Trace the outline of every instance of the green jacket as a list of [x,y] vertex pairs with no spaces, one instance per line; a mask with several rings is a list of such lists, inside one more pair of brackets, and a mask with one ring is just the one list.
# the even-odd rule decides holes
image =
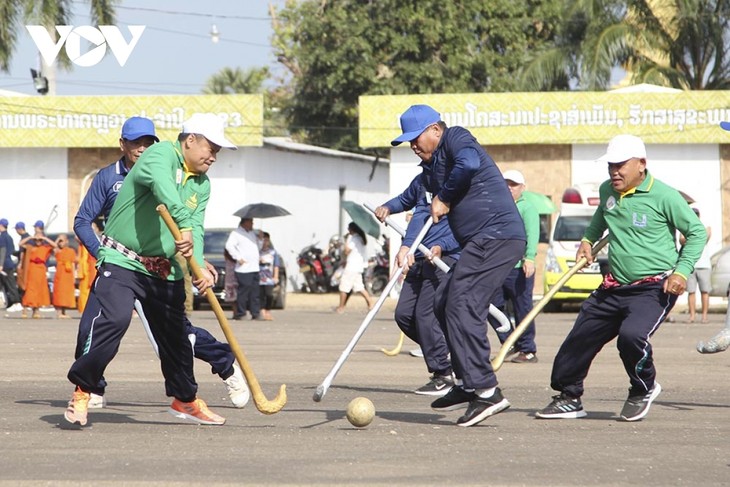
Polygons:
[[540,228],[539,214],[536,208],[521,196],[515,201],[516,205],[524,224],[527,238],[526,248],[524,258],[517,263],[516,268],[522,267],[524,261],[530,261],[534,262],[537,252],[537,248],[539,240]]
[[[608,228],[609,234],[609,264],[611,272],[620,284],[626,284],[670,270],[686,278],[692,271],[706,243],[706,231],[704,226],[677,190],[655,179],[647,170],[645,179],[639,186],[622,194],[614,190],[609,179],[600,186],[600,203],[582,240],[595,243]],[[686,244],[678,251],[676,240],[677,229],[686,237]]]
[[[194,257],[200,266],[204,269],[203,254],[204,216],[210,193],[210,181],[206,174],[198,175],[186,172],[180,143],[160,142],[146,149],[127,176],[111,211],[104,233],[140,255],[147,257],[163,256],[171,260],[173,270],[167,280],[182,280],[183,272],[174,256],[176,252],[173,236],[156,210],[159,203],[166,205],[173,219],[181,230],[191,229],[193,233]],[[99,253],[99,263],[110,263],[152,276],[139,261],[123,256],[119,251],[101,246]]]

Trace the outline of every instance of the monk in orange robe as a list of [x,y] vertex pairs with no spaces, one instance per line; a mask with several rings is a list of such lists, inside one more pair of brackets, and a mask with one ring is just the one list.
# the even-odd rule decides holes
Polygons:
[[79,312],[83,312],[87,303],[93,281],[96,275],[96,258],[92,255],[91,255],[83,244],[79,243],[79,256],[77,270],[77,276],[79,280],[78,288],[79,290],[79,296],[77,302],[77,308]]
[[75,272],[76,254],[73,248],[69,247],[68,236],[65,234],[60,234],[56,240],[57,249],[55,249],[56,269],[53,286],[53,290],[52,303],[56,309],[58,319],[68,319],[71,317],[65,313],[67,309],[71,309],[76,307],[75,289]]
[[[36,232],[34,236],[25,238],[19,242],[19,246],[25,247],[27,265],[23,267],[25,290],[21,301],[24,308],[32,308],[32,318],[41,318],[39,308],[51,305],[50,293],[46,274],[47,270],[46,263],[56,246],[55,242],[43,234],[42,227],[36,227]],[[22,317],[28,317],[24,309]]]

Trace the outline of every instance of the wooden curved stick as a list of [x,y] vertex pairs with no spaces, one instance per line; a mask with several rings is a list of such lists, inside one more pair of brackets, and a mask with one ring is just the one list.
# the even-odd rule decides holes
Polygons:
[[[281,385],[277,396],[271,401],[265,397],[260,385],[239,345],[231,329],[224,312],[213,291],[209,288],[205,293],[226,338],[249,386],[255,405],[260,412],[266,414],[274,414],[281,410],[287,402],[286,385]],[[181,240],[182,236],[178,227],[167,210],[166,206],[161,204],[156,209],[168,227],[175,240]],[[186,259],[194,276],[199,280],[202,276],[202,270],[196,261],[191,257]]]
[[405,334],[401,331],[400,336],[398,343],[395,348],[391,350],[386,350],[388,349],[381,348],[381,352],[388,356],[394,356],[398,355],[401,351],[404,340]]
[[[506,357],[509,350],[523,333],[535,317],[569,279],[587,264],[587,259],[583,257],[578,260],[574,266],[565,273],[561,277],[548,291],[543,297],[523,319],[502,345],[499,352],[496,357],[492,360],[491,365],[495,372],[501,367]],[[592,249],[592,255],[595,257],[598,253],[608,242],[607,236],[597,242]]]

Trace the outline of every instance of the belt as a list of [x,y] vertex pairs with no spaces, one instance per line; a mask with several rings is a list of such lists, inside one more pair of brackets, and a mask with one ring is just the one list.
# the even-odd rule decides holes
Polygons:
[[126,257],[139,262],[143,264],[146,270],[158,276],[162,279],[167,279],[171,272],[171,264],[170,260],[164,257],[149,257],[141,256],[134,251],[128,248],[121,243],[106,235],[101,235],[100,242],[102,246],[116,250]]

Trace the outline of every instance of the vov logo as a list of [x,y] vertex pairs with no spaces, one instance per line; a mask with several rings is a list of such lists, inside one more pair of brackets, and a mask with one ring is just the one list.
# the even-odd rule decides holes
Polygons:
[[[64,46],[69,59],[77,66],[90,67],[99,63],[105,56],[108,45],[120,66],[124,66],[147,26],[127,26],[131,36],[131,40],[127,42],[118,27],[108,25],[95,27],[86,25],[77,27],[65,25],[54,26],[60,38],[55,43],[46,27],[38,25],[27,25],[26,27],[46,64],[51,65],[57,57],[60,51]],[[81,51],[81,42],[82,38],[94,47],[82,54]]]

